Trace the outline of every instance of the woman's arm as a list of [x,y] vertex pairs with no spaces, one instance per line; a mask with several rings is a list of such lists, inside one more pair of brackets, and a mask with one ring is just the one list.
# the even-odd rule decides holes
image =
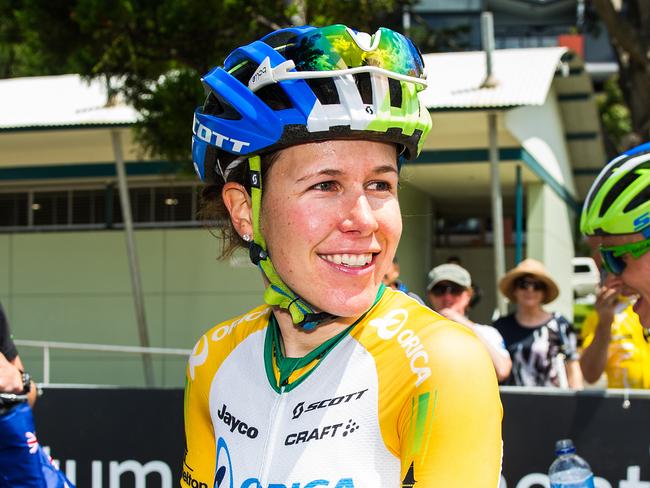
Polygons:
[[421,441],[414,450],[411,436],[406,434],[413,423],[406,423],[402,436],[401,455],[403,472],[413,466],[413,475],[418,487],[429,488],[444,486],[483,488],[497,488],[500,479],[502,448],[501,428],[502,410],[494,367],[484,346],[472,333],[452,323],[440,328],[428,338],[428,351],[432,375],[415,390],[415,399],[428,394],[428,415],[421,420]]

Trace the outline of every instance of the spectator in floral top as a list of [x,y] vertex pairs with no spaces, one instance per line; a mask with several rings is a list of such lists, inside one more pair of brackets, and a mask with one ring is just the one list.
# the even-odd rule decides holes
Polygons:
[[523,386],[545,386],[566,387],[582,389],[582,377],[577,349],[577,337],[567,319],[558,313],[545,311],[542,305],[554,301],[559,293],[557,284],[547,273],[542,263],[533,259],[526,259],[504,276],[499,283],[500,290],[516,307],[515,312],[497,320],[493,325],[502,334],[513,363],[512,372],[505,384]]

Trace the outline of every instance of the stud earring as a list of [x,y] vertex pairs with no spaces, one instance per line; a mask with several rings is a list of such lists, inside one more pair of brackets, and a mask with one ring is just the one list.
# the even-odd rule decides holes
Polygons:
[[251,238],[252,237],[248,234],[244,234],[242,237],[244,241],[249,242],[250,242]]

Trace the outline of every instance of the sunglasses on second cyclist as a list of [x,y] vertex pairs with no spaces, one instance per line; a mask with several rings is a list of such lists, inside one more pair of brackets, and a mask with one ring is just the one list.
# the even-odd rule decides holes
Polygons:
[[614,274],[618,275],[622,274],[626,266],[624,255],[629,254],[636,259],[639,258],[650,250],[650,238],[644,240],[616,246],[600,246],[600,252],[603,264],[606,270]]
[[546,286],[542,281],[535,280],[528,278],[520,278],[515,281],[515,288],[525,290],[531,289],[535,291],[546,291]]
[[454,283],[442,283],[434,285],[431,290],[434,296],[442,296],[448,293],[454,296],[458,296],[464,292],[466,288]]

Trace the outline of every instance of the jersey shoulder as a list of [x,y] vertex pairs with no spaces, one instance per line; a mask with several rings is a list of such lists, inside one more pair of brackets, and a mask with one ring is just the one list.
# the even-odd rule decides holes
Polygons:
[[[447,319],[403,293],[387,289],[381,299],[351,334],[370,352],[381,371],[384,364],[391,370],[400,370],[404,372],[403,378],[412,378],[414,387],[418,387],[431,376],[444,375],[444,369],[460,361],[481,362],[484,349],[474,332],[467,327]],[[478,358],[472,352],[478,351]]]
[[193,381],[199,376],[206,374],[211,377],[228,355],[241,343],[253,333],[265,329],[268,325],[271,307],[267,305],[261,305],[232,319],[217,324],[200,337],[190,354],[187,372],[189,381]]

